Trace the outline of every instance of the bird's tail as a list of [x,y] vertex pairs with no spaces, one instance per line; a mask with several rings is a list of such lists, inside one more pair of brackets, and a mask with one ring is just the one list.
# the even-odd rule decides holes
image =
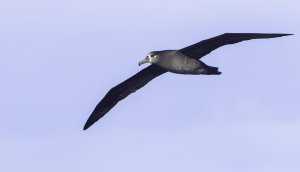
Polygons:
[[210,66],[199,60],[201,68],[200,66],[200,69],[197,70],[197,74],[212,75],[220,75],[221,73],[218,69],[218,67],[216,67]]
[[218,67],[207,66],[206,71],[204,74],[209,75],[220,75],[221,73],[218,69]]
[[204,67],[199,69],[192,74],[196,74],[211,75],[220,75],[221,73],[218,69],[217,67],[207,66]]

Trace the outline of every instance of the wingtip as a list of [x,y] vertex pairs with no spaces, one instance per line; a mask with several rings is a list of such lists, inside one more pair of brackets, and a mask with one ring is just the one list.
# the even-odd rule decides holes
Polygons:
[[265,34],[266,38],[272,38],[281,37],[295,35],[293,34],[288,34],[278,33],[274,33],[272,34]]
[[290,36],[295,34],[280,34],[283,36]]
[[88,129],[89,128],[84,126],[83,131],[84,129],[84,131]]
[[[279,33],[272,33],[274,34],[269,34],[269,36],[273,37],[277,37],[290,36],[295,34],[291,34]],[[266,35],[268,35],[267,33]]]
[[89,121],[87,121],[84,126],[83,130],[87,130],[92,124],[89,123]]
[[83,128],[84,131],[88,129],[91,125],[89,125],[85,124]]

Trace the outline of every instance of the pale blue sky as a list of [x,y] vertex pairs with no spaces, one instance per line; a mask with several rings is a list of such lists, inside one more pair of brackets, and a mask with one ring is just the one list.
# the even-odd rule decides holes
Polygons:
[[[219,1],[215,0],[205,1],[168,1],[154,0],[148,1],[50,0],[45,1],[31,0],[12,0],[0,2],[0,76],[1,80],[0,89],[0,139],[0,171],[51,172],[55,171],[124,172],[164,172],[168,171],[177,172],[300,172],[300,94],[299,89],[300,59],[299,55],[300,3],[295,0],[238,1],[238,0]],[[145,67],[137,64],[149,51],[180,48],[226,32],[292,33],[297,35],[288,37],[265,40],[254,40],[221,48],[205,57],[203,61],[210,65],[219,67],[223,74],[219,76],[186,76],[167,73],[155,79],[143,88],[120,103],[103,118],[87,131],[82,131],[83,125],[95,106],[109,89]]]

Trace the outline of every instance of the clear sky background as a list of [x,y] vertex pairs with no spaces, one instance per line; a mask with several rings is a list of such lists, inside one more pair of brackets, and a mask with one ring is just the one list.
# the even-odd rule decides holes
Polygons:
[[[73,0],[11,0],[0,2],[0,118],[0,171],[51,172],[55,171],[90,172],[165,172],[169,171],[176,172],[299,172],[300,168],[300,59],[299,54],[300,36],[300,3],[296,0],[253,0],[249,1],[235,0],[222,1],[212,0],[207,1],[191,0],[166,1],[156,0],[147,1],[129,0],[125,1]],[[212,66],[218,66],[223,74],[219,76],[190,76],[167,73],[155,79],[143,88],[122,101],[103,118],[86,131],[82,130],[84,123],[96,105],[110,88],[131,76],[146,66],[139,67],[138,63],[149,51],[180,48],[226,32],[294,33],[294,36],[264,40],[254,40],[220,48],[204,58],[204,62]]]

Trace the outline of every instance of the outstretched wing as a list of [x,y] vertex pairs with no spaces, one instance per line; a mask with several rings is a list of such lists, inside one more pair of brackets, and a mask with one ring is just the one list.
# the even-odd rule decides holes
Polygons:
[[101,118],[109,111],[120,101],[132,93],[144,86],[150,81],[156,77],[166,72],[167,71],[157,66],[151,65],[146,68],[145,68],[133,76],[116,86],[110,89],[109,91],[104,97],[97,105],[85,124],[84,129],[85,130],[88,128]]
[[225,45],[238,43],[244,41],[254,39],[262,39],[279,37],[291,35],[293,34],[274,34],[254,33],[226,33],[221,35],[220,35],[197,43],[184,48],[179,50],[179,51],[188,56],[196,59],[200,59],[202,57],[208,54],[212,51],[220,47]]

